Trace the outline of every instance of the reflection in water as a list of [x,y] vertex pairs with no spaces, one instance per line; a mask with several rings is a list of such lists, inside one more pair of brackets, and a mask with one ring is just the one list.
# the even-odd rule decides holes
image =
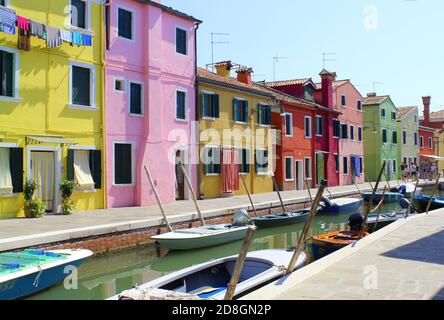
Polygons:
[[[242,241],[215,247],[183,252],[169,252],[163,249],[158,250],[154,245],[125,251],[105,256],[90,258],[79,270],[79,290],[65,290],[62,284],[28,298],[31,299],[87,299],[91,300],[104,299],[114,295],[137,284],[141,284],[160,277],[168,273],[213,259],[238,254],[242,245]],[[295,247],[304,225],[297,224],[289,226],[270,229],[260,229],[256,231],[250,251],[277,248],[287,249]],[[332,216],[317,216],[308,237],[347,228],[347,220],[350,213]],[[398,204],[389,204],[384,207],[384,212],[397,210]]]

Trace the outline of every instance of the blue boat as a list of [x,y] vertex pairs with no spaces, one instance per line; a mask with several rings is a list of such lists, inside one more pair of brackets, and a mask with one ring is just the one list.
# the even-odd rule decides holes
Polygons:
[[[396,192],[386,192],[384,196],[384,203],[388,203],[397,202],[404,197],[404,195],[400,193]],[[382,199],[383,192],[376,192],[376,193],[373,199],[373,203],[375,204],[379,203]],[[365,192],[362,195],[365,202],[371,201],[370,200],[372,193],[373,192]]]
[[[414,200],[418,204],[419,210],[424,213],[427,209],[428,204],[430,201],[431,196],[417,195],[419,196],[415,196]],[[444,198],[442,198],[436,197],[432,199],[431,205],[429,210],[434,210],[442,208],[444,208]]]
[[11,300],[21,298],[38,292],[46,289],[58,283],[70,274],[71,269],[64,269],[67,267],[78,267],[89,257],[93,255],[92,251],[82,249],[60,250],[48,251],[27,249],[19,252],[10,252],[0,253],[0,300]]
[[358,198],[348,198],[330,199],[324,196],[321,200],[321,204],[322,208],[318,213],[321,215],[329,215],[356,212],[358,211],[362,204],[363,200]]

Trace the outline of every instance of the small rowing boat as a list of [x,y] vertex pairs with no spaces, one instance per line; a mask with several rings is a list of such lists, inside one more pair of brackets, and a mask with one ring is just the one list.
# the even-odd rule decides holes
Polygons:
[[[360,231],[336,231],[318,236],[313,236],[311,240],[311,250],[314,260],[317,260],[322,258],[359,240],[358,236]],[[365,236],[369,235],[367,232],[363,234]]]
[[[397,202],[404,197],[404,195],[398,192],[386,192],[384,196],[384,203],[388,203]],[[375,204],[379,203],[382,199],[383,192],[376,192],[374,197],[373,200],[373,204]],[[364,192],[362,195],[365,202],[371,201],[370,200],[372,193],[373,192]]]
[[362,204],[363,200],[358,198],[346,198],[330,199],[324,196],[321,200],[321,204],[322,208],[319,212],[320,215],[335,214],[349,213],[358,211]]
[[47,251],[29,249],[19,252],[10,252],[0,253],[0,300],[9,300],[21,298],[38,292],[46,289],[56,284],[64,279],[69,273],[66,272],[65,267],[70,266],[78,267],[89,257],[93,255],[92,251],[80,249]]
[[[154,280],[121,293],[108,299],[109,300],[201,300],[205,299],[218,300],[223,300],[237,260],[238,255],[235,255],[210,261],[183,269]],[[285,268],[289,263],[294,253],[293,250],[272,249],[250,252],[247,256],[240,277],[239,282],[236,288],[234,298],[237,299],[281,277],[285,274]],[[295,270],[305,265],[307,261],[307,255],[302,251],[297,260]]]
[[[418,205],[421,212],[423,212],[427,211],[427,207],[431,197],[429,196],[421,195],[417,195],[414,199],[415,201]],[[442,208],[444,208],[444,198],[436,197],[434,197],[431,202],[431,205],[429,210],[436,210]]]
[[307,209],[299,210],[298,211],[288,212],[277,214],[270,214],[258,217],[251,218],[251,221],[259,228],[267,228],[283,226],[293,224],[306,222],[309,215],[311,209]]

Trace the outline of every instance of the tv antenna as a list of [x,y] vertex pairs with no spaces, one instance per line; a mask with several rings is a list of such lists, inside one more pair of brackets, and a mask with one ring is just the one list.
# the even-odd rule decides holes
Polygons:
[[276,56],[274,57],[273,58],[273,81],[276,81],[276,63],[279,63],[279,60],[284,59],[288,59],[288,57]]
[[336,61],[336,58],[327,58],[329,57],[336,56],[336,53],[333,53],[323,52],[323,69],[325,69],[326,62],[332,61]]
[[212,32],[211,35],[211,46],[212,64],[212,72],[214,72],[214,45],[217,44],[228,44],[231,42],[225,41],[216,41],[214,40],[214,36],[229,36],[229,33],[218,33]]
[[380,82],[373,82],[373,92],[376,93],[376,85],[381,85],[384,83]]

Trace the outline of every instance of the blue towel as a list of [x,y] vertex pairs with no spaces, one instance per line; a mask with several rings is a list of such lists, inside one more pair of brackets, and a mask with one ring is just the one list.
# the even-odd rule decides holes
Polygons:
[[15,11],[11,10],[11,9],[0,6],[0,31],[2,31],[9,34],[15,34],[16,32],[16,28],[15,24],[17,20],[17,17]]
[[82,35],[82,41],[83,45],[87,46],[91,46],[92,44],[92,37],[91,35],[83,34]]
[[358,157],[352,157],[352,161],[354,164],[355,171],[355,175],[356,177],[360,177],[361,175],[361,171],[360,158]]
[[81,46],[83,44],[82,39],[82,34],[81,34],[78,32],[73,32],[72,35],[72,44],[75,45]]
[[20,268],[20,264],[16,263],[4,263],[6,264],[1,264],[2,267],[6,269],[16,269]]

